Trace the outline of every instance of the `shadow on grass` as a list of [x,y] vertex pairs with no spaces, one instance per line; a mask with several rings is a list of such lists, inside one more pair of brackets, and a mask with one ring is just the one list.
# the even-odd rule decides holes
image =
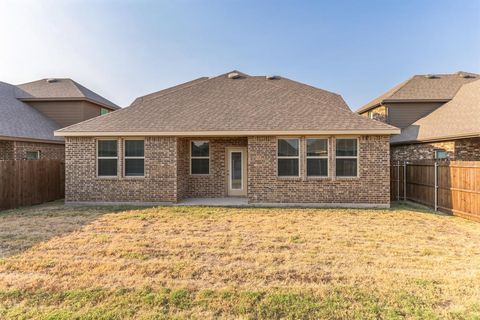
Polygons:
[[406,210],[421,213],[437,215],[442,216],[451,216],[448,214],[443,212],[437,211],[435,211],[431,208],[421,204],[415,202],[409,201],[394,201],[391,205],[390,211],[402,210]]
[[129,206],[97,206],[85,207],[65,206],[62,200],[32,206],[0,211],[0,258],[4,258],[21,253],[36,245],[49,239],[71,233],[76,231],[91,223],[106,214],[135,209],[140,209],[137,207],[133,208]]

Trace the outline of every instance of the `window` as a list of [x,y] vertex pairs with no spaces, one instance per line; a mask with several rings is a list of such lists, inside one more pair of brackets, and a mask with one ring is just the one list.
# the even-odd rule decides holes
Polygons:
[[277,156],[278,170],[278,176],[299,176],[299,139],[278,139],[278,152]]
[[97,145],[97,172],[98,176],[117,176],[117,163],[118,159],[117,146],[117,140],[98,140]]
[[128,176],[132,176],[143,177],[144,175],[144,140],[124,140],[124,175],[128,177]]
[[101,115],[104,115],[109,113],[109,110],[105,108],[101,108]]
[[39,160],[40,158],[40,151],[27,151],[26,154],[26,160]]
[[357,139],[336,139],[336,176],[341,177],[356,177],[358,173],[357,174],[358,158],[358,146]]
[[210,153],[209,152],[209,141],[191,141],[191,174],[209,174]]
[[448,155],[445,149],[435,149],[434,151],[435,155],[435,159],[442,160],[440,159],[445,159],[449,156]]
[[310,138],[306,140],[307,148],[307,176],[313,176],[324,177],[328,176],[328,139],[316,139]]
[[373,119],[374,119],[374,115],[373,111],[368,111],[368,118]]

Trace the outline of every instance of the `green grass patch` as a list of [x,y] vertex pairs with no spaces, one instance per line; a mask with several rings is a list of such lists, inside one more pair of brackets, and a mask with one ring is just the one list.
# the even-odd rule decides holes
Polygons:
[[407,292],[393,292],[386,297],[378,293],[351,287],[336,287],[322,295],[305,292],[295,292],[278,289],[263,291],[207,290],[196,291],[183,288],[154,290],[147,288],[141,290],[125,289],[110,290],[102,289],[76,290],[56,292],[17,290],[0,291],[0,319],[125,319],[129,318],[160,319],[176,317],[185,318],[215,318],[280,319],[343,319],[347,318],[370,319],[449,319],[478,319],[480,315],[480,305],[471,305],[468,309],[452,311],[445,313],[435,306],[442,301],[437,301],[433,284],[419,284],[419,294]]

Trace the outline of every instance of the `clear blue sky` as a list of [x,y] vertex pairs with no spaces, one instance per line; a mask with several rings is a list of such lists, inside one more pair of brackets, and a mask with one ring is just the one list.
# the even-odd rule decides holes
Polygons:
[[135,97],[202,76],[212,76],[235,69],[254,75],[277,74],[342,94],[353,110],[414,74],[423,73],[444,73],[460,71],[480,72],[480,0],[423,0],[257,1],[178,1],[27,1],[7,0],[2,2],[0,14],[0,80],[16,84],[46,77],[71,77],[122,106],[128,105]]

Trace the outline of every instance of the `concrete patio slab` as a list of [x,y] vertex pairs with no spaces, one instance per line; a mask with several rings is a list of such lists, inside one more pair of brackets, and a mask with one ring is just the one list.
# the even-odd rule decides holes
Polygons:
[[226,197],[222,198],[194,198],[184,199],[175,205],[182,206],[209,206],[232,207],[246,207],[250,206],[247,198],[239,197]]

